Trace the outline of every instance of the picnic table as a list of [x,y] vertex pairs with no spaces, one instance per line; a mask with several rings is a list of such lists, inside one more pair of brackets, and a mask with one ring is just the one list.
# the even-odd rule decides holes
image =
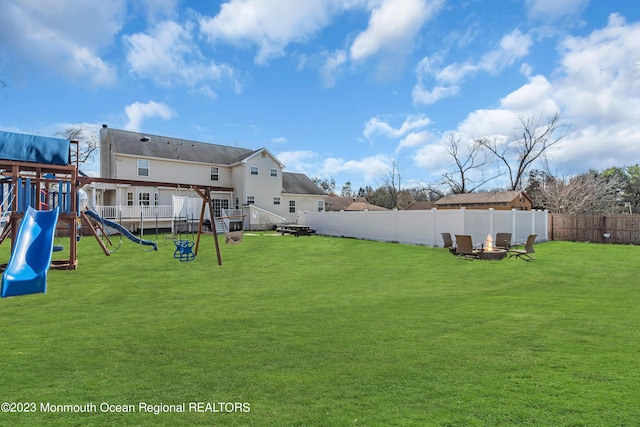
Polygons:
[[310,235],[315,233],[315,230],[311,229],[309,226],[292,224],[284,224],[275,229],[276,231],[281,233],[282,235],[287,234],[292,234],[297,237],[303,235]]

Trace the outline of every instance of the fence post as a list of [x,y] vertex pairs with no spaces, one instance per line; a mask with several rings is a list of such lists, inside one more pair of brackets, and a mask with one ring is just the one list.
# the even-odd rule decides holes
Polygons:
[[434,206],[433,208],[431,208],[432,219],[433,229],[433,237],[432,239],[434,248],[436,246],[437,238],[437,210]]
[[[544,210],[545,214],[545,229],[547,234],[546,239],[547,240],[549,240],[549,215],[548,210]],[[553,229],[552,227],[552,231],[553,233]]]
[[494,231],[493,233],[494,219],[494,208],[489,208],[489,233],[492,237],[494,233]]

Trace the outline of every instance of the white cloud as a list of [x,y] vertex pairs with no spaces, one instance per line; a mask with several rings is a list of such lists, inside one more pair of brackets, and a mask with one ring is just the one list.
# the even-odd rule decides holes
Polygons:
[[503,136],[510,136],[514,135],[519,125],[519,116],[517,112],[506,109],[480,109],[469,114],[458,127],[458,131],[472,139],[480,137],[488,137],[500,135]]
[[[468,75],[480,72],[484,72],[494,75],[499,74],[503,69],[512,65],[518,60],[526,56],[533,42],[530,36],[522,33],[517,29],[502,37],[498,48],[485,53],[477,62],[469,61],[462,63],[453,63],[439,69],[435,66],[443,60],[437,55],[431,58],[427,57],[422,60],[416,68],[416,72],[418,80],[412,92],[413,102],[417,104],[432,104],[444,98],[456,95],[461,91],[459,85]],[[431,77],[437,83],[431,90],[427,89],[425,81]]]
[[564,0],[560,1],[556,0],[527,0],[526,3],[529,15],[546,20],[554,21],[563,17],[568,16],[575,15],[582,11],[588,4],[590,0]]
[[413,160],[416,166],[427,171],[430,176],[438,176],[447,170],[452,161],[451,155],[446,150],[444,145],[439,141],[420,148],[413,153]]
[[131,72],[141,77],[150,78],[160,86],[170,86],[174,84],[196,87],[199,93],[206,94],[211,97],[215,97],[215,93],[206,82],[219,82],[226,79],[232,82],[232,86],[236,91],[241,90],[241,84],[236,78],[234,70],[226,64],[218,64],[214,61],[204,58],[193,38],[193,24],[186,22],[184,26],[172,21],[162,21],[155,26],[147,33],[137,33],[123,38],[127,47],[127,59]]
[[212,18],[204,17],[200,20],[201,31],[212,42],[222,40],[241,45],[249,44],[258,46],[258,52],[255,58],[257,64],[265,65],[272,58],[282,56],[287,45],[294,42],[304,42],[329,23],[331,15],[338,11],[342,3],[336,0],[272,0],[268,1],[258,0],[232,0],[222,5],[219,13]]
[[346,161],[339,158],[327,158],[323,163],[319,172],[320,176],[325,176],[325,177],[342,175],[353,176],[361,176],[363,181],[372,185],[378,179],[386,174],[391,169],[391,159],[383,155],[374,155],[376,156],[367,157],[360,160],[350,160]]
[[347,57],[345,50],[338,50],[329,55],[324,64],[320,69],[320,73],[321,79],[325,87],[329,88],[335,86],[337,78],[341,72],[342,67],[346,63]]
[[288,141],[289,140],[285,137],[276,137],[271,139],[271,142],[278,144],[286,144]]
[[500,102],[500,107],[522,114],[534,114],[550,115],[559,112],[559,108],[553,98],[554,90],[550,82],[544,76],[536,75],[531,78],[529,83],[526,84],[504,97]]
[[154,101],[150,101],[146,103],[136,102],[125,107],[125,111],[128,121],[125,126],[125,130],[136,131],[140,131],[142,121],[146,119],[158,117],[167,120],[175,117],[176,113],[164,103],[158,103]]
[[640,22],[628,26],[620,15],[614,14],[610,16],[608,27],[595,31],[585,37],[569,37],[561,45],[563,55],[559,72],[561,76],[554,84],[557,98],[567,113],[577,120],[579,125],[595,124],[604,125],[623,122],[637,123],[637,112],[640,108],[640,86],[637,70],[637,64],[640,59],[640,46],[637,42],[640,38]]
[[371,139],[374,135],[379,134],[388,138],[392,138],[396,139],[404,136],[411,131],[424,128],[431,124],[431,120],[427,117],[423,115],[409,115],[399,128],[394,128],[386,122],[377,117],[371,118],[365,125],[364,135],[367,139]]
[[145,10],[148,20],[154,21],[160,18],[164,18],[171,17],[176,14],[176,8],[180,0],[137,0],[141,3]]
[[421,82],[414,86],[412,93],[412,99],[415,104],[419,104],[428,105],[433,104],[442,99],[457,95],[460,91],[460,87],[456,85],[452,86],[436,86],[431,90],[426,89]]
[[566,165],[575,164],[582,170],[593,167],[598,169],[614,166],[623,166],[637,163],[640,158],[640,125],[637,114],[640,109],[640,80],[637,66],[640,60],[640,23],[627,24],[623,17],[617,14],[612,14],[606,27],[592,32],[584,37],[567,37],[561,45],[562,57],[556,80],[552,81],[554,97],[564,113],[565,118],[571,122],[572,132],[562,141],[563,150],[554,155],[557,161]]
[[275,155],[282,163],[291,167],[294,172],[306,172],[317,169],[319,161],[319,156],[316,152],[305,150],[301,150],[297,151],[291,151],[281,152]]
[[125,21],[126,7],[126,0],[117,0],[106,2],[96,2],[92,0],[59,0],[55,2],[7,0],[3,3],[0,15],[0,46],[13,64],[13,72],[20,73],[19,67],[45,66],[74,81],[87,81],[96,86],[109,85],[116,81],[115,67],[100,57],[100,52],[111,44]]
[[341,158],[331,157],[324,158],[321,154],[313,151],[305,150],[295,151],[281,152],[275,155],[286,165],[288,165],[288,170],[305,173],[309,176],[316,176],[326,178],[335,177],[333,178],[342,177],[344,181],[349,180],[356,186],[361,185],[374,185],[377,179],[384,175],[390,170],[392,160],[388,157],[384,155],[378,155],[366,157],[358,160],[345,160]]
[[350,57],[354,60],[362,60],[374,55],[383,50],[390,51],[404,50],[412,45],[414,38],[426,21],[438,11],[444,2],[440,0],[435,1],[419,0],[382,0],[380,4],[373,8],[367,29],[359,34],[355,39],[350,49]]
[[400,142],[398,146],[396,152],[404,148],[408,148],[425,145],[431,138],[431,134],[427,131],[421,131],[419,132],[411,132],[404,137]]

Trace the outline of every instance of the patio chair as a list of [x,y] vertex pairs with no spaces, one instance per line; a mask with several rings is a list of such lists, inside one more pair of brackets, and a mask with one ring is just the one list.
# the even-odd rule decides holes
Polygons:
[[524,249],[508,249],[509,254],[509,258],[514,257],[519,258],[526,261],[531,261],[536,259],[532,257],[528,254],[535,253],[534,246],[535,240],[537,236],[536,233],[528,236]]
[[472,237],[469,235],[456,235],[456,249],[457,259],[460,259],[462,257],[466,259],[476,259],[480,257],[481,249],[474,249],[472,242]]
[[512,233],[500,233],[500,232],[496,234],[496,237],[494,241],[494,246],[499,249],[509,249],[511,245],[511,241]]
[[453,241],[450,233],[441,233],[444,243],[444,248],[448,248],[449,250],[452,254],[456,254],[456,248],[453,244]]

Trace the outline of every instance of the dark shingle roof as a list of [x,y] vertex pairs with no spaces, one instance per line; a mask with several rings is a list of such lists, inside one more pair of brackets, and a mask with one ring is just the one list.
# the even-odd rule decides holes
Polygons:
[[152,135],[109,128],[109,136],[114,151],[118,153],[135,156],[150,157],[225,165],[234,164],[256,152],[248,149],[192,141],[164,136]]
[[455,194],[451,194],[444,197],[435,202],[436,206],[441,205],[468,204],[485,203],[483,204],[492,203],[508,203],[519,197],[524,192],[518,191],[505,191],[503,192],[485,192],[475,193]]
[[324,195],[324,191],[311,180],[305,174],[297,173],[283,172],[282,176],[283,180],[283,193],[296,194]]
[[327,211],[337,211],[344,210],[350,205],[355,202],[367,202],[366,198],[362,197],[352,197],[336,196],[332,195],[327,197],[325,201],[325,207]]
[[434,206],[435,201],[415,201],[404,208],[404,210],[430,210],[435,207]]

